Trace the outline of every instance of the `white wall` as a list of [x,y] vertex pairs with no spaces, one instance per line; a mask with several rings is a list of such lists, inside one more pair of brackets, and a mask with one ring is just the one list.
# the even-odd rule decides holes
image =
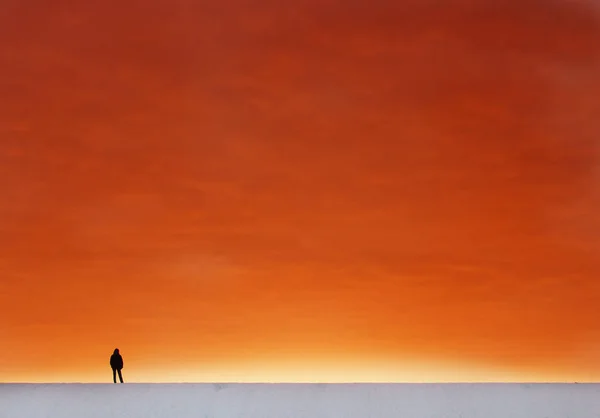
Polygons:
[[0,418],[67,418],[154,417],[185,418],[190,417],[239,418],[243,417],[268,418],[304,417],[309,418],[366,418],[370,417],[427,418],[596,418],[600,417],[600,384],[128,384],[121,385],[105,384],[0,384]]

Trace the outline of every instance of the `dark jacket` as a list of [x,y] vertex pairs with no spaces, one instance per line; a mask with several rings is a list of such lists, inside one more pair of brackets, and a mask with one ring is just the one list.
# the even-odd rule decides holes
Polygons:
[[115,349],[110,359],[110,365],[112,369],[115,369],[119,370],[123,368],[123,361],[122,357],[119,353],[119,349]]

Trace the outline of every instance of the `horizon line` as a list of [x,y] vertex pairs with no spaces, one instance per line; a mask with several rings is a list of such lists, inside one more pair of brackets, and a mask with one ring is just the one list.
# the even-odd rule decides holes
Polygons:
[[461,381],[439,382],[372,382],[368,381],[360,382],[289,382],[285,381],[279,382],[263,382],[259,381],[253,382],[237,382],[233,381],[229,382],[186,381],[176,382],[141,382],[135,381],[122,383],[104,382],[80,382],[74,381],[72,382],[0,382],[0,385],[103,385],[110,385],[114,386],[123,385],[177,385],[181,384],[196,385],[561,385],[590,384],[600,384],[600,381],[551,381],[547,382],[535,381],[500,381],[496,382],[486,381]]

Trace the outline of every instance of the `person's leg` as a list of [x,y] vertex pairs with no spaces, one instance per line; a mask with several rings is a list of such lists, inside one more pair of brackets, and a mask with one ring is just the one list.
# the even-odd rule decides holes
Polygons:
[[121,369],[119,369],[118,372],[120,383],[123,383],[123,379]]
[[113,368],[112,370],[113,374],[113,381],[116,385],[116,369]]

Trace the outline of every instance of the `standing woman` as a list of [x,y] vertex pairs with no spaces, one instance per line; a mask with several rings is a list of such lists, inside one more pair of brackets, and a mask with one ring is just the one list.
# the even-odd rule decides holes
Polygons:
[[123,367],[123,361],[122,357],[119,353],[119,348],[115,349],[111,357],[110,358],[110,365],[112,369],[113,373],[113,382],[116,383],[116,373],[118,372],[120,383],[123,383],[123,380],[121,370]]

